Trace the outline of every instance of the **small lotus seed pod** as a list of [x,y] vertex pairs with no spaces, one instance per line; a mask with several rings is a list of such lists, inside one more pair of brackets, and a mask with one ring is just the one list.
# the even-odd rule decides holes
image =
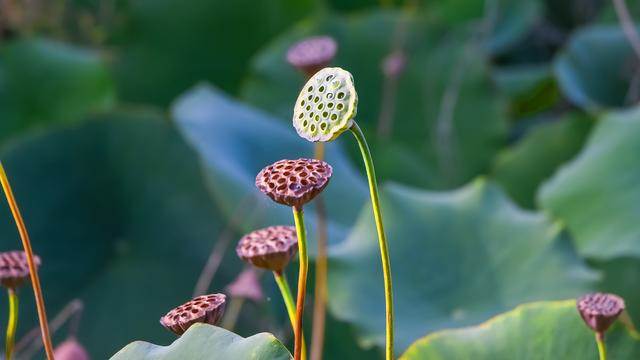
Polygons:
[[188,302],[172,310],[160,319],[160,323],[166,328],[179,336],[183,334],[190,326],[196,323],[204,323],[216,325],[222,317],[225,308],[226,298],[225,294],[212,294],[199,296]]
[[296,160],[281,160],[265,168],[257,175],[255,183],[258,189],[277,203],[294,207],[301,207],[306,203],[310,201],[321,192],[327,185],[332,175],[332,167],[324,161],[313,159],[300,158]]
[[228,286],[227,289],[228,294],[233,297],[249,299],[255,302],[260,302],[264,297],[257,272],[254,268],[247,268],[239,274],[235,281]]
[[337,67],[323,69],[310,78],[301,91],[295,105],[293,117],[293,125],[300,136],[312,142],[324,142],[333,140],[352,126],[354,117],[356,116],[358,99],[352,75],[347,71]]
[[257,267],[277,272],[282,272],[291,259],[294,257],[298,249],[298,241],[295,227],[291,226],[272,226],[266,228],[254,231],[244,236],[239,242],[236,248],[237,255],[243,260],[248,262]]
[[577,308],[586,325],[598,333],[604,333],[613,323],[626,307],[623,299],[613,294],[603,293],[593,293],[591,294],[587,294],[579,298],[577,302]]
[[321,69],[329,65],[333,59],[337,51],[337,44],[334,39],[328,36],[316,36],[307,38],[291,46],[288,51],[286,56],[287,62],[302,72],[308,77],[310,77]]
[[[14,289],[20,286],[29,279],[30,273],[25,251],[10,251],[0,253],[0,283],[5,287]],[[40,266],[40,258],[34,255],[34,259],[36,266]]]
[[69,338],[57,346],[54,351],[54,356],[56,360],[89,360],[90,358],[88,353],[82,345],[74,338]]

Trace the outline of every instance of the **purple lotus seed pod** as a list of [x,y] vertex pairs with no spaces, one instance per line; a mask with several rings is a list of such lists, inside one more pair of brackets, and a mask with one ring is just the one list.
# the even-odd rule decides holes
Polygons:
[[74,338],[69,338],[57,346],[54,351],[54,356],[56,360],[89,360],[90,358],[88,353],[82,345]]
[[397,77],[403,72],[406,65],[406,57],[404,53],[400,51],[395,51],[384,58],[382,66],[382,70],[386,77],[393,78]]
[[[30,273],[25,251],[10,251],[0,253],[0,283],[5,287],[14,289],[20,286],[29,279]],[[38,256],[34,256],[34,260],[37,267],[40,265],[40,259]]]
[[302,72],[308,77],[312,76],[321,69],[329,65],[335,56],[337,49],[337,44],[335,40],[328,36],[317,36],[307,38],[292,45],[289,49],[286,56],[287,62]]
[[236,248],[237,255],[243,260],[248,262],[257,267],[277,272],[282,272],[286,266],[295,255],[298,249],[298,241],[295,227],[291,226],[272,226],[266,228],[254,231],[244,236],[239,242]]
[[160,323],[166,328],[179,336],[183,334],[190,326],[196,323],[206,323],[212,325],[216,325],[221,319],[225,309],[226,297],[224,294],[211,294],[199,296],[188,302],[172,310],[160,319]]
[[265,168],[257,175],[255,183],[259,190],[270,197],[274,201],[281,204],[300,208],[306,203],[310,201],[321,192],[327,185],[332,175],[332,167],[324,161],[313,159],[300,158],[296,160],[281,160]]
[[613,294],[603,293],[593,293],[591,294],[587,294],[579,298],[577,302],[577,308],[581,316],[586,324],[597,333],[604,333],[613,323],[626,307],[623,299]]
[[239,274],[235,281],[228,286],[227,289],[228,294],[233,297],[249,299],[255,302],[260,302],[264,297],[257,272],[254,268],[247,268]]

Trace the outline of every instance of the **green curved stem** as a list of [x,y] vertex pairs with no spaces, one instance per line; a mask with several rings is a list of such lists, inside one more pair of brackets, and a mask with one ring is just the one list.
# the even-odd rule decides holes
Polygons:
[[596,342],[598,347],[599,357],[600,360],[606,360],[607,358],[606,349],[606,345],[604,339],[604,334],[602,333],[596,333]]
[[385,234],[379,200],[378,189],[372,157],[364,135],[358,125],[354,122],[350,129],[358,143],[364,163],[368,180],[373,212],[378,236],[383,271],[385,292],[386,312],[386,345],[385,352],[387,360],[393,359],[394,353],[394,319],[392,282],[390,261],[386,236]]
[[[291,324],[292,328],[295,329],[296,323],[296,305],[292,295],[288,281],[284,272],[279,272],[273,271],[274,277],[282,295],[285,305]],[[305,360],[307,356],[306,355],[306,344],[303,333],[302,338],[302,359]]]
[[296,320],[294,330],[295,337],[294,358],[296,360],[301,360],[303,343],[303,326],[304,307],[306,292],[306,286],[308,271],[308,259],[307,248],[306,231],[304,223],[304,217],[302,208],[292,207],[298,240],[299,258],[299,265],[298,284],[296,306]]
[[12,288],[8,288],[9,304],[9,317],[8,321],[6,334],[5,355],[5,360],[10,360],[12,356],[14,348],[15,339],[15,335],[17,327],[18,321],[18,296],[16,290]]

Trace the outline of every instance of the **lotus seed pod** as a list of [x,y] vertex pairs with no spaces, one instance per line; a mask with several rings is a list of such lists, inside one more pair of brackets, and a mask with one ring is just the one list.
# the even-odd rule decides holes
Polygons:
[[257,267],[281,273],[295,255],[298,249],[298,241],[295,227],[291,226],[272,226],[266,228],[254,231],[244,236],[239,242],[236,248],[237,255],[243,260],[248,262]]
[[204,323],[216,325],[222,317],[225,308],[226,298],[225,294],[212,294],[199,296],[188,302],[172,310],[160,319],[160,323],[166,328],[179,336],[183,334],[190,326],[196,323]]
[[255,302],[260,302],[264,297],[257,272],[254,268],[247,268],[239,274],[235,281],[228,286],[227,289],[228,294],[233,297],[249,299]]
[[257,175],[255,183],[259,190],[270,197],[274,201],[281,204],[300,208],[306,203],[310,201],[322,191],[327,185],[332,175],[332,167],[324,161],[313,159],[300,158],[296,160],[281,160],[265,168]]
[[603,293],[593,293],[591,294],[587,294],[579,298],[577,302],[577,308],[582,318],[587,325],[597,333],[604,333],[613,323],[626,307],[623,299],[613,294]]
[[313,76],[316,72],[329,65],[333,59],[337,51],[337,44],[334,39],[328,36],[318,36],[307,38],[291,46],[288,51],[286,56],[287,62],[302,72],[308,77]]
[[56,360],[89,360],[90,358],[87,351],[85,349],[75,338],[69,338],[57,346],[54,351],[54,356]]
[[300,136],[312,142],[324,142],[333,140],[351,127],[357,112],[357,104],[358,100],[352,75],[347,71],[337,67],[322,69],[310,78],[301,91],[295,105],[293,117],[293,125]]
[[[25,251],[10,251],[0,253],[0,283],[5,287],[14,289],[20,286],[29,279],[30,273]],[[34,259],[36,266],[40,266],[40,258],[34,255]]]

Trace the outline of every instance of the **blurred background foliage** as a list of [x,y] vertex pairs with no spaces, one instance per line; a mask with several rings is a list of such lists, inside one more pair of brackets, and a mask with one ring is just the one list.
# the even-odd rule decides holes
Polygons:
[[[296,136],[289,119],[304,77],[284,61],[288,46],[309,35],[332,35],[340,46],[334,64],[353,72],[359,96],[358,121],[370,139],[380,179],[395,276],[399,355],[422,336],[406,355],[407,360],[430,356],[490,358],[517,345],[529,330],[517,327],[522,318],[541,328],[565,317],[566,338],[539,337],[560,358],[571,358],[570,342],[581,342],[590,333],[574,324],[567,303],[544,302],[511,311],[481,330],[481,336],[502,340],[480,351],[472,330],[440,330],[477,324],[528,301],[569,299],[590,290],[614,291],[626,298],[632,319],[640,322],[640,107],[640,47],[623,30],[612,2],[607,0],[251,0],[0,0],[0,151],[43,264],[41,271],[50,317],[76,297],[86,302],[78,337],[96,359],[106,358],[136,338],[168,345],[173,336],[158,324],[159,316],[188,299],[211,249],[230,235],[232,240],[209,289],[222,292],[244,266],[232,251],[236,238],[257,227],[291,222],[289,211],[259,197],[252,180],[261,167],[284,157],[312,156],[312,146]],[[326,193],[330,230],[329,313],[326,358],[370,359],[377,357],[384,338],[382,286],[365,182],[353,143],[338,141],[328,146],[328,161],[335,166],[335,176]],[[270,275],[261,277],[266,301],[246,304],[234,331],[243,336],[269,330],[285,343],[292,341],[284,308]],[[6,205],[0,206],[0,243],[3,251],[18,248],[20,243]],[[37,323],[30,289],[23,289],[20,336]],[[383,60],[399,52],[407,59],[403,69],[394,79],[382,71]],[[640,2],[627,2],[630,19],[640,19]],[[620,345],[634,355],[638,347],[621,338]],[[56,333],[56,343],[66,338],[64,328]],[[309,216],[313,245],[315,216]]]

